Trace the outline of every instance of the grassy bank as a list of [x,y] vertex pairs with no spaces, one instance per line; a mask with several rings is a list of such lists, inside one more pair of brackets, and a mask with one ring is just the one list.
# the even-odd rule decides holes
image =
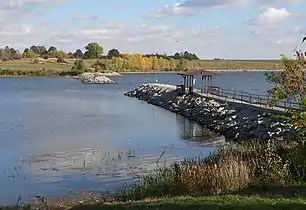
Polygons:
[[295,183],[300,183],[304,182],[306,178],[304,174],[306,167],[305,161],[306,153],[305,145],[299,142],[273,142],[275,141],[261,142],[254,141],[240,145],[221,148],[214,153],[207,157],[202,158],[200,157],[187,160],[181,163],[174,164],[171,168],[154,171],[151,175],[145,177],[136,184],[132,186],[126,186],[118,195],[119,200],[138,200],[150,197],[170,196],[193,195],[216,195],[229,193],[254,186],[286,186]]
[[[40,59],[39,62],[34,62],[30,59],[21,59],[19,60],[15,60],[3,62],[4,61],[0,62],[0,76],[57,76],[74,75],[74,73],[71,73],[71,68],[75,60],[73,59],[67,59],[65,63],[59,63],[51,59],[48,60]],[[248,70],[250,71],[255,69],[262,70],[274,70],[281,69],[280,61],[274,61],[256,60],[252,61],[242,60],[238,60],[226,61],[222,60],[218,61],[210,60],[201,60],[199,61],[189,61],[187,65],[188,70],[189,69],[220,70],[228,70],[232,71],[243,70]],[[154,73],[169,73],[174,71],[172,70],[165,66],[165,67],[160,66],[154,70],[136,69],[121,69],[118,65],[109,70],[114,71],[121,73]],[[85,67],[92,70],[92,65],[97,61],[95,60],[89,59],[84,61]]]
[[91,205],[83,206],[76,206],[69,209],[76,210],[83,210],[87,209],[98,210],[128,210],[126,209],[135,210],[139,209],[170,210],[186,209],[191,210],[210,209],[225,209],[229,210],[256,209],[266,210],[275,209],[293,209],[297,210],[306,208],[306,204],[305,197],[301,196],[293,197],[273,197],[251,196],[229,195],[224,196],[215,196],[199,197],[195,198],[191,197],[179,197],[167,199],[149,199],[136,202],[132,202],[112,204]]

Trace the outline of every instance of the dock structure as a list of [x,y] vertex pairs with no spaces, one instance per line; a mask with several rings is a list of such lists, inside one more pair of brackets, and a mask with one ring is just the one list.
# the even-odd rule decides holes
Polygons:
[[[216,77],[217,73],[211,71],[203,70],[188,70],[190,71],[176,73],[183,77],[184,84],[176,85],[176,89],[181,95],[188,94],[196,93],[209,98],[230,102],[245,104],[247,104],[258,107],[278,111],[285,112],[293,109],[297,110],[301,110],[300,105],[291,101],[281,101],[276,104],[271,105],[271,100],[272,98],[268,95],[262,95],[249,93],[241,91],[226,89],[218,87],[213,85],[213,81]],[[195,84],[195,77],[201,75],[201,85],[200,89],[196,89]]]
[[182,93],[187,93],[185,92],[192,93],[195,88],[195,85],[196,81],[195,77],[199,75],[201,76],[201,90],[204,92],[205,89],[218,89],[218,87],[213,86],[213,78],[218,74],[211,71],[202,70],[198,69],[199,70],[191,70],[184,72],[180,72],[176,74],[179,75],[183,77],[184,84],[177,85],[177,90],[181,92]]

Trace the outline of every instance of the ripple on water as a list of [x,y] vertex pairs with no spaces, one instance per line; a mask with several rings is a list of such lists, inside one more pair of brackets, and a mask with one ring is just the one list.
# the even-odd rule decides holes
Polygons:
[[[178,115],[140,101],[124,96],[123,93],[132,89],[143,83],[158,81],[174,84],[180,84],[181,78],[176,75],[158,74],[151,75],[126,75],[115,79],[118,83],[112,86],[88,85],[81,84],[70,78],[26,78],[2,79],[0,85],[0,117],[0,140],[2,144],[0,151],[0,185],[4,190],[0,190],[0,203],[9,204],[14,204],[19,193],[25,201],[29,196],[38,195],[50,196],[67,194],[70,190],[84,190],[89,189],[95,191],[107,190],[113,191],[147,173],[152,169],[167,166],[176,161],[200,155],[206,155],[215,148],[215,142],[223,141],[213,136],[205,134],[200,126]],[[264,87],[260,84],[250,84],[247,80],[252,77],[252,81],[261,81],[261,76],[242,76],[229,74],[224,76],[218,76],[220,87],[229,88],[233,84],[237,85],[247,92],[252,92],[249,87]],[[166,151],[159,161],[159,166],[155,162],[164,150]],[[241,78],[236,82],[235,78]],[[101,142],[104,146],[100,146]]]

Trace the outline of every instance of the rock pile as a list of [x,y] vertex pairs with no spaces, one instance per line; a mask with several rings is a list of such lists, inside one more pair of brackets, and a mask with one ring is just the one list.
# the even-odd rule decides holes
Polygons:
[[229,139],[238,141],[252,139],[268,139],[270,138],[285,139],[291,138],[297,131],[288,121],[279,121],[272,117],[280,114],[273,111],[260,108],[245,104],[234,103],[214,100],[195,93],[191,95],[187,95],[179,96],[175,90],[175,86],[159,84],[152,83],[154,84],[144,84],[132,91],[131,91],[124,94],[130,97],[134,97],[146,101],[151,104],[159,106],[171,111],[182,115],[192,120],[205,126],[211,130],[223,135]]
[[123,76],[117,72],[98,72],[107,77],[112,77]]
[[102,73],[84,73],[76,78],[80,82],[87,84],[114,84],[115,82],[107,77]]

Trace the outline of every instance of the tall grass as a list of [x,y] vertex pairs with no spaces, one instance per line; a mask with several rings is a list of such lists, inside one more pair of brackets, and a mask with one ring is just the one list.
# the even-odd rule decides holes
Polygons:
[[302,160],[306,159],[305,146],[299,142],[277,142],[270,140],[268,141],[253,141],[239,145],[228,146],[219,148],[213,153],[207,157],[198,157],[191,159],[187,159],[181,163],[177,163],[168,168],[155,170],[149,175],[142,178],[135,184],[126,186],[118,193],[117,198],[124,201],[129,200],[137,200],[149,197],[174,196],[185,195],[214,195],[233,192],[247,187],[272,185],[275,186],[284,186],[291,183],[305,181],[305,177],[302,172],[306,170],[306,165]]

